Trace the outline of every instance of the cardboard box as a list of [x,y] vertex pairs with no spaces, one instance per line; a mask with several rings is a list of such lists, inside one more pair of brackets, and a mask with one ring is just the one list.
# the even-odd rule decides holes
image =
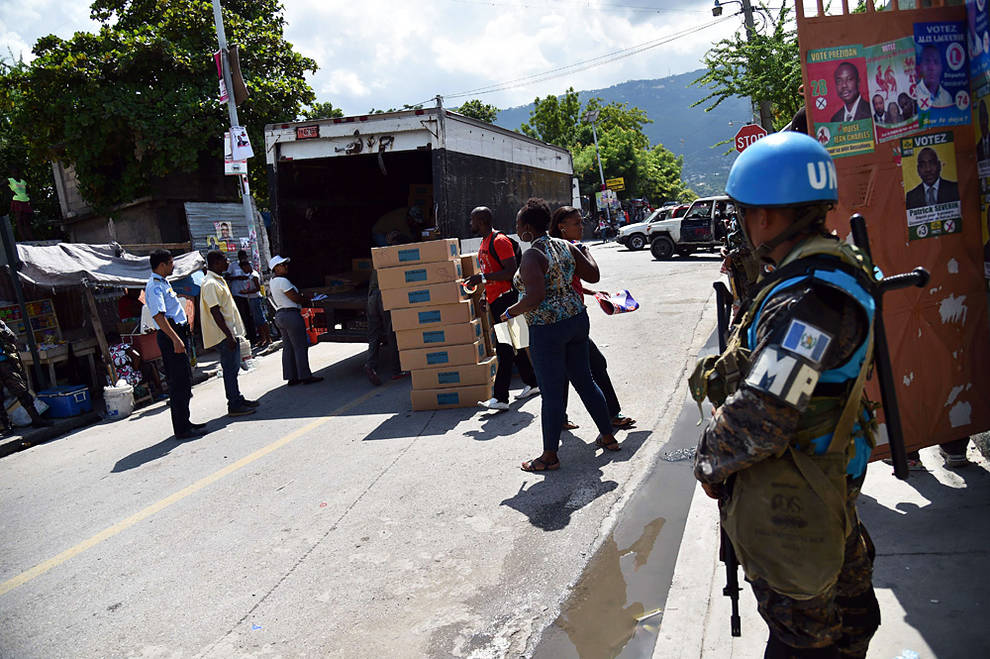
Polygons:
[[469,299],[461,284],[460,280],[418,287],[402,288],[382,290],[382,302],[384,310],[451,304]]
[[406,350],[419,348],[472,343],[484,339],[480,320],[474,320],[469,323],[453,324],[435,328],[403,330],[395,332],[398,350]]
[[459,259],[460,255],[458,239],[454,238],[445,239],[411,244],[372,248],[371,252],[374,268],[382,268]]
[[417,411],[469,407],[475,407],[479,401],[485,401],[491,398],[493,394],[493,382],[489,384],[455,388],[419,390],[412,390],[410,396],[413,410]]
[[461,265],[465,278],[472,275],[481,273],[480,265],[477,253],[471,253],[461,255]]
[[479,314],[479,318],[482,328],[482,337],[486,346],[486,351],[489,356],[493,356],[496,354],[495,349],[495,338],[490,315],[487,311]]
[[394,331],[431,327],[437,327],[460,323],[470,323],[475,317],[475,305],[469,301],[464,301],[454,304],[436,305],[413,308],[396,309],[391,311],[392,325]]
[[480,363],[487,358],[483,341],[479,340],[469,344],[422,348],[400,351],[400,363],[402,370],[412,371],[417,369],[436,368],[444,366],[453,366]]
[[493,383],[497,368],[497,358],[491,357],[479,364],[461,365],[448,367],[412,370],[412,389],[417,390],[460,388],[467,386],[486,385]]
[[378,278],[380,290],[414,287],[419,287],[432,284],[456,281],[463,278],[461,264],[457,261],[451,260],[417,265],[382,268],[378,270]]
[[352,268],[352,272],[363,272],[370,273],[373,268],[373,266],[371,258],[359,258],[351,260]]

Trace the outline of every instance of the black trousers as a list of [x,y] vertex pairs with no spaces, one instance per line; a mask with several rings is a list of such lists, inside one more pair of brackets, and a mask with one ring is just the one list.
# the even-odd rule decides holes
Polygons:
[[[537,379],[530,360],[526,352],[522,350],[516,352],[510,344],[496,343],[496,354],[498,358],[498,364],[493,389],[494,397],[500,402],[507,403],[509,399],[509,387],[511,383],[513,362],[518,369],[520,376],[525,385],[537,387]],[[493,326],[501,321],[501,315],[518,300],[518,294],[514,289],[499,297],[489,305],[489,309]]]
[[[609,414],[613,419],[621,412],[621,407],[607,371],[607,361],[593,341],[589,337],[589,356],[592,375],[595,382],[604,395]],[[564,389],[564,398],[565,420],[568,399],[569,387]]]
[[233,297],[237,308],[245,328],[246,335],[248,339],[253,345],[257,340],[257,330],[251,310],[249,298],[235,295]]
[[169,387],[171,419],[174,433],[184,433],[191,429],[189,405],[191,399],[192,371],[189,359],[189,352],[190,334],[188,325],[172,326],[186,346],[186,353],[176,353],[171,340],[161,329],[156,332],[156,339],[162,355]]

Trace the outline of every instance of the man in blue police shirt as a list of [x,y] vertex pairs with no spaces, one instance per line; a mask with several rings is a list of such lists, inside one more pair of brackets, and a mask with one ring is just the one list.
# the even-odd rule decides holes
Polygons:
[[195,424],[190,421],[189,403],[191,398],[192,373],[186,347],[190,337],[190,331],[186,315],[181,304],[167,279],[174,269],[173,257],[168,250],[158,249],[150,254],[150,263],[153,273],[146,286],[145,293],[145,302],[158,328],[156,337],[166,369],[170,395],[170,409],[175,439],[189,439],[203,435],[205,424]]

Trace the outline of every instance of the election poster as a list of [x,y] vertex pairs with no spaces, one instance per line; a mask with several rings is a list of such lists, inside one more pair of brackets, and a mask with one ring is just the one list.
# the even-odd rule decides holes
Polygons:
[[952,130],[901,139],[901,166],[905,196],[909,241],[961,232],[961,210],[953,135]]
[[914,88],[916,79],[915,58],[915,45],[912,36],[897,40],[865,47],[871,112],[877,143],[893,140],[918,131],[920,127]]
[[984,275],[990,288],[990,196],[981,195],[981,211],[982,229],[983,251]]
[[970,75],[975,85],[977,80],[982,77],[990,77],[990,12],[988,12],[988,0],[967,0],[967,40],[970,68]]
[[923,127],[964,125],[970,122],[970,101],[968,60],[965,47],[966,23],[962,21],[914,23],[917,79],[915,91]]
[[977,168],[981,183],[990,176],[990,84],[986,84],[981,87],[974,88],[973,95],[974,99],[972,111],[975,128],[974,135],[976,142]]
[[866,61],[861,45],[855,44],[809,51],[807,68],[811,97],[811,121],[814,128],[814,136],[823,144],[833,157],[843,157],[872,152],[874,148],[874,127],[870,103],[866,97],[869,93],[866,77]]

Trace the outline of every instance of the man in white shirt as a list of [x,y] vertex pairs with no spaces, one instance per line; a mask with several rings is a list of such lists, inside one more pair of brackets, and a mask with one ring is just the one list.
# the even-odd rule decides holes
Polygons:
[[228,268],[229,263],[223,252],[216,250],[207,253],[207,272],[200,291],[200,322],[203,338],[204,350],[216,346],[219,351],[229,416],[239,416],[253,414],[260,403],[244,398],[239,389],[237,379],[241,363],[239,338],[245,334],[242,321],[229,288],[222,275]]
[[834,77],[836,92],[844,106],[832,116],[831,122],[846,122],[870,118],[870,108],[861,96],[859,88],[859,73],[856,67],[850,62],[842,62],[835,70]]
[[917,63],[918,77],[923,84],[917,85],[916,92],[922,109],[939,108],[953,106],[954,102],[952,97],[949,93],[941,84],[943,69],[942,56],[938,48],[933,45],[928,45],[923,48]]

